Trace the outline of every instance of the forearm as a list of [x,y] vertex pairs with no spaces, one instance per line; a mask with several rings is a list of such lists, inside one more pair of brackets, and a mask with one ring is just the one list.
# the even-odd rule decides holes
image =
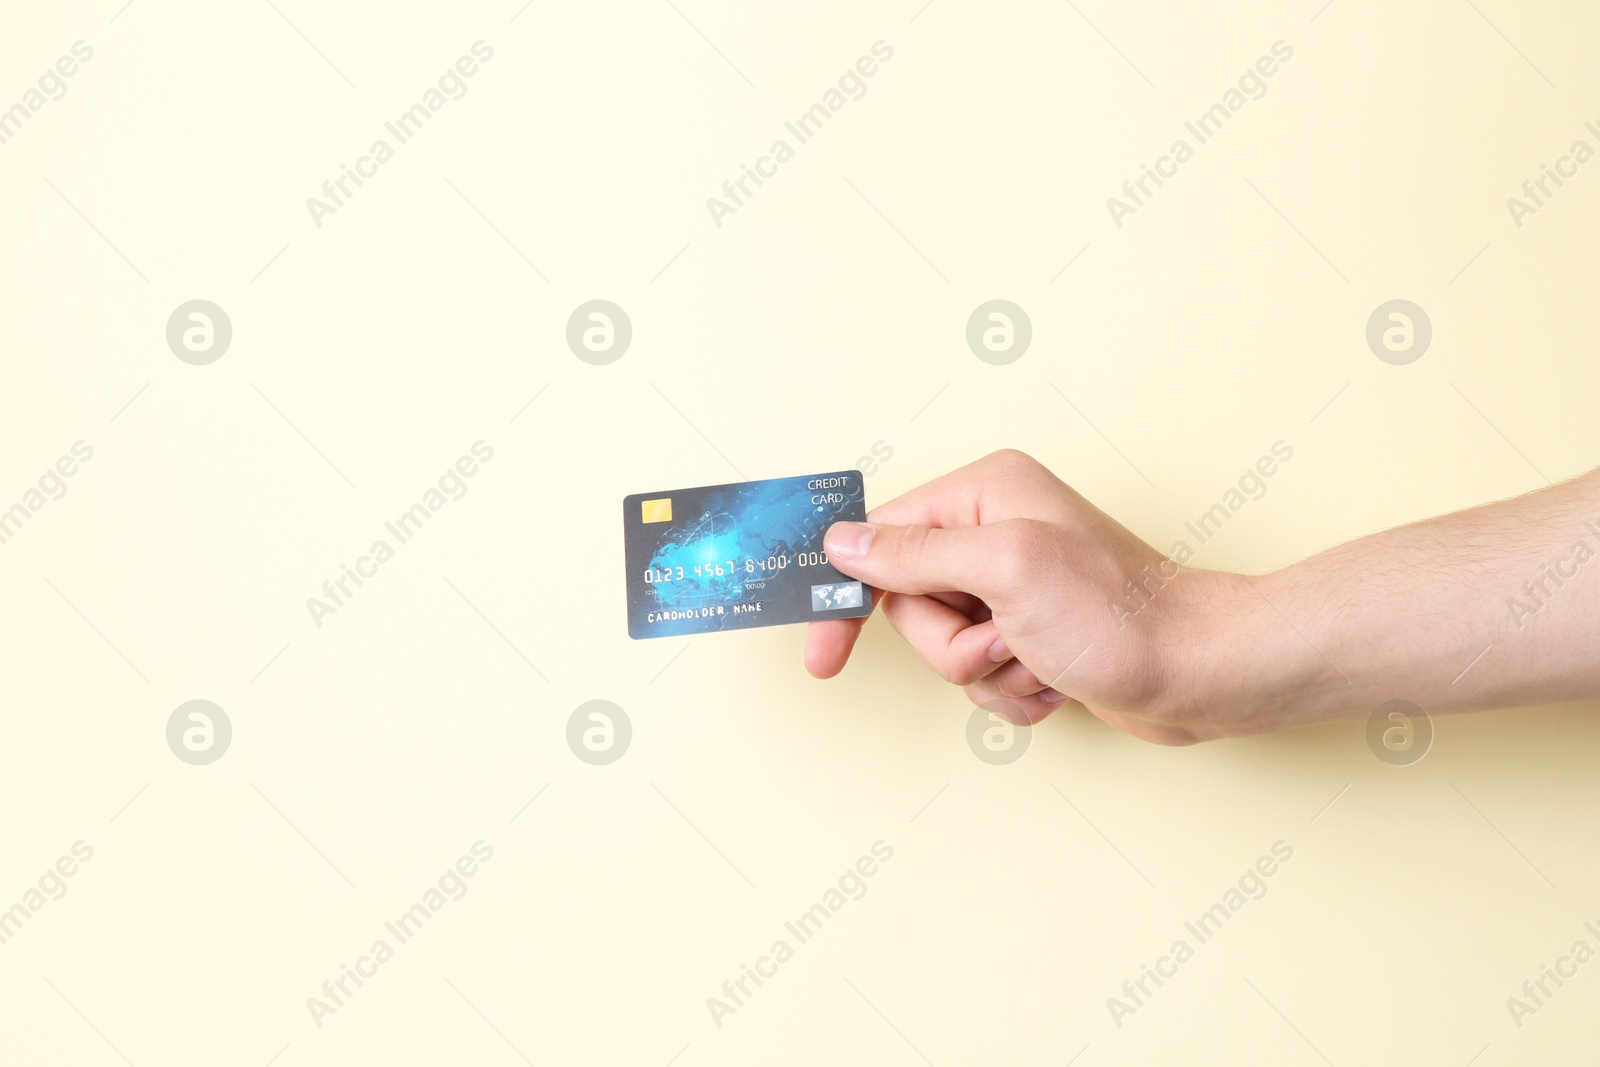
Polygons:
[[1210,664],[1193,664],[1201,677],[1248,714],[1282,718],[1282,725],[1363,715],[1392,698],[1412,701],[1430,713],[1505,707],[1600,696],[1600,470],[1547,490],[1389,530],[1349,542],[1268,576],[1234,580],[1201,654]]

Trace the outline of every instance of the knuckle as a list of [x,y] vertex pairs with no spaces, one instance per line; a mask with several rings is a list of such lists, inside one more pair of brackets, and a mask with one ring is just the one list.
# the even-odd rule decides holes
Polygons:
[[940,672],[949,683],[963,687],[975,683],[992,672],[993,664],[985,662],[980,664],[970,657],[959,656],[953,653],[947,659],[946,670]]
[[985,457],[985,462],[1000,471],[1011,474],[1023,474],[1042,469],[1042,465],[1027,453],[1013,448],[1004,448]]
[[1008,492],[1028,500],[1036,500],[1043,496],[1048,496],[1071,491],[1047,466],[1026,453],[1013,449],[1006,449],[992,454],[988,459],[992,464],[991,476]]

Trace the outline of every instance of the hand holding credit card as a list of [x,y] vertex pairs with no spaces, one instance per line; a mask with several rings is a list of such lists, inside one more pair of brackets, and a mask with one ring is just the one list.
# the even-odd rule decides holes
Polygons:
[[872,588],[841,573],[828,562],[822,539],[834,521],[865,521],[863,477],[857,470],[628,495],[623,502],[628,631],[636,639],[865,616],[872,611]]

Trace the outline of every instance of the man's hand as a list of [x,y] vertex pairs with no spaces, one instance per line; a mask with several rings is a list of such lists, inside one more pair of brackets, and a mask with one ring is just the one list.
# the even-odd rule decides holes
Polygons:
[[[867,524],[835,523],[824,541],[830,563],[875,587],[890,622],[940,675],[1018,722],[1037,722],[1070,696],[1111,725],[1150,741],[1178,744],[1367,714],[1389,700],[1405,698],[1431,714],[1600,697],[1600,470],[1520,497],[1384,531],[1335,547],[1276,573],[1255,577],[1181,567],[1135,537],[1027,456],[1007,450],[955,471],[872,511]],[[810,673],[826,679],[840,672],[849,656],[863,619],[811,623],[805,658]]]
[[[879,602],[891,624],[944,679],[963,687],[970,699],[1020,723],[1038,721],[1071,696],[1108,723],[1148,740],[1179,745],[1235,731],[1238,724],[1192,711],[1193,694],[1178,698],[1192,674],[1186,662],[1221,603],[1239,592],[1234,576],[1182,569],[1101,512],[1039,464],[1020,452],[1004,451],[986,457],[873,510],[866,524],[836,523],[825,536],[829,561],[839,570],[880,590]],[[864,619],[812,622],[806,649],[806,667],[819,678],[832,677],[844,667]]]

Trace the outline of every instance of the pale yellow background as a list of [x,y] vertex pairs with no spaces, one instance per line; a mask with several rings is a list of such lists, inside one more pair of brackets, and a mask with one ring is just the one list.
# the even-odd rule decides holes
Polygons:
[[[1400,769],[1374,758],[1358,722],[1174,751],[1130,740],[1071,708],[1040,725],[1022,761],[992,768],[966,748],[967,705],[877,620],[840,680],[805,676],[800,627],[635,643],[624,632],[618,502],[626,493],[849,467],[878,441],[894,452],[866,481],[872,504],[1003,445],[1026,449],[1163,550],[1280,438],[1295,455],[1196,561],[1266,571],[1363,532],[1544,485],[1595,465],[1598,162],[1517,230],[1504,201],[1600,119],[1600,14],[1578,0],[1186,4],[724,3],[341,5],[100,0],[8,7],[0,18],[0,107],[11,104],[78,39],[96,55],[0,152],[6,252],[0,263],[0,506],[10,506],[80,438],[96,455],[0,552],[0,908],[12,904],[80,838],[95,855],[0,953],[0,1062],[20,1064],[676,1063],[1549,1064],[1590,1056],[1600,965],[1589,965],[1519,1031],[1504,1002],[1600,919],[1595,708],[1581,705],[1444,719],[1427,759]],[[304,604],[480,438],[495,459],[340,612],[315,628]],[[719,1029],[707,1000],[880,838],[896,850],[869,887]],[[1104,203],[1280,39],[1295,49],[1269,86],[1119,231]],[[719,230],[704,203],[880,39],[895,50],[868,87]],[[321,230],[304,204],[480,38],[495,58]],[[320,1030],[305,1005],[480,838],[494,860]],[[1105,1004],[1279,839],[1295,858],[1120,1030]],[[1419,363],[1390,367],[1365,347],[1367,315],[1394,297],[1425,307],[1436,337]],[[566,349],[566,317],[597,296],[627,309],[635,339],[618,363],[590,367]],[[968,314],[997,296],[1027,309],[1035,339],[1014,365],[980,363],[963,339]],[[235,736],[219,763],[189,767],[166,748],[167,716],[196,697],[224,707]],[[586,766],[565,745],[567,716],[595,697],[624,707],[635,735],[619,763]],[[225,308],[235,340],[214,365],[188,366],[166,348],[168,314],[195,297]]]

